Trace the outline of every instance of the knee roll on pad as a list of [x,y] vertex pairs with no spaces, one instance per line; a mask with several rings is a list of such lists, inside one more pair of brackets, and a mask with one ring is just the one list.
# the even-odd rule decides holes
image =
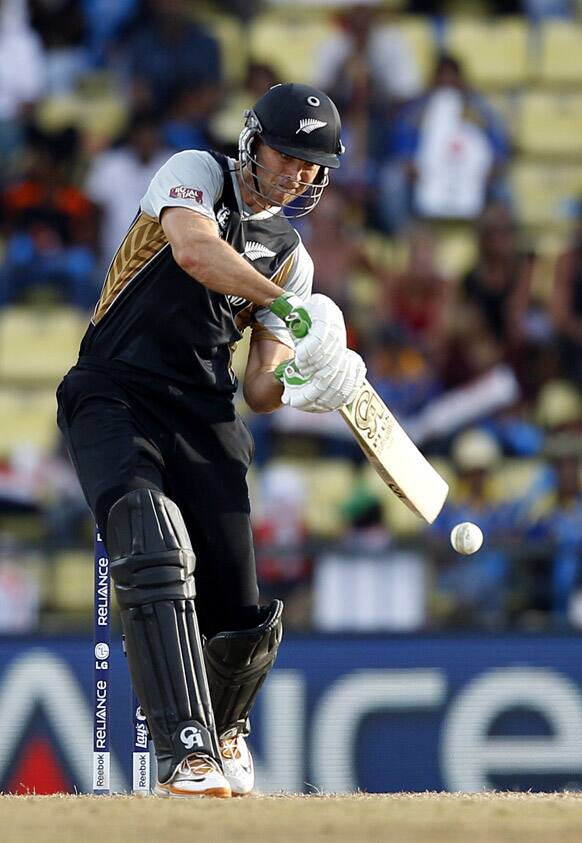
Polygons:
[[160,492],[150,489],[138,489],[125,495],[111,507],[107,527],[107,546],[111,562],[111,574],[120,608],[132,607],[163,599],[186,599],[195,597],[194,576],[195,558],[185,524],[179,509],[176,504]]
[[253,629],[218,633],[205,643],[204,654],[218,736],[232,729],[242,732],[248,729],[247,719],[260,687],[274,664],[282,636],[282,620],[283,602],[275,599],[269,606],[264,608],[265,620]]
[[160,782],[167,780],[180,760],[196,750],[219,758],[214,720],[194,602],[194,578],[195,558],[182,516],[177,506],[157,490],[139,489],[124,496],[111,508],[107,528],[107,543],[111,561],[110,569],[121,614],[127,658],[134,688],[145,714],[155,744]]

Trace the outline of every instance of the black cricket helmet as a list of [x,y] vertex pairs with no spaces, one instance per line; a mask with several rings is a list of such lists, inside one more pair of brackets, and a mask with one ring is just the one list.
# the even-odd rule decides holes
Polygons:
[[254,147],[257,137],[277,151],[310,163],[320,164],[321,169],[313,183],[302,182],[298,185],[303,190],[288,208],[291,216],[298,217],[307,214],[316,206],[329,180],[329,169],[339,167],[344,148],[340,138],[341,122],[336,106],[324,92],[305,84],[288,83],[275,85],[260,98],[253,108],[245,112],[245,125],[239,139],[239,159],[242,178],[246,188],[263,202],[270,204],[269,195],[260,190],[257,174],[258,168],[267,175],[273,172],[258,161]]

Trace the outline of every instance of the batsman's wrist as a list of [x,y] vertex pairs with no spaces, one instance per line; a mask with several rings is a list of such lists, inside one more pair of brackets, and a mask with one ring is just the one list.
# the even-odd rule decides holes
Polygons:
[[292,293],[286,292],[273,301],[269,309],[284,322],[295,339],[299,339],[306,336],[311,326],[311,320],[306,310],[303,302],[299,297]]

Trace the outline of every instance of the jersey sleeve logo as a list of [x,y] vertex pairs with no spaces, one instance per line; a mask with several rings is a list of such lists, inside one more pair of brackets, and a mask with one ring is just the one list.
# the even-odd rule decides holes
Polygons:
[[170,188],[169,195],[172,198],[186,200],[194,200],[199,204],[203,204],[204,196],[203,191],[195,188],[183,186],[175,186]]
[[299,127],[295,133],[303,132],[307,134],[311,133],[315,130],[326,126],[328,123],[312,118],[304,118],[299,121]]

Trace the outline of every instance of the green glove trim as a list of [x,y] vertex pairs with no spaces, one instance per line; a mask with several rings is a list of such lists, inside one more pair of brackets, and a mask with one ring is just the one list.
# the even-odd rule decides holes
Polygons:
[[284,321],[287,327],[290,331],[295,339],[300,339],[306,336],[311,326],[311,320],[300,299],[292,293],[286,292],[273,301],[269,308],[274,314]]
[[307,377],[302,376],[292,358],[279,364],[274,371],[274,376],[280,383],[292,386],[301,386],[307,383],[311,380],[311,376]]

